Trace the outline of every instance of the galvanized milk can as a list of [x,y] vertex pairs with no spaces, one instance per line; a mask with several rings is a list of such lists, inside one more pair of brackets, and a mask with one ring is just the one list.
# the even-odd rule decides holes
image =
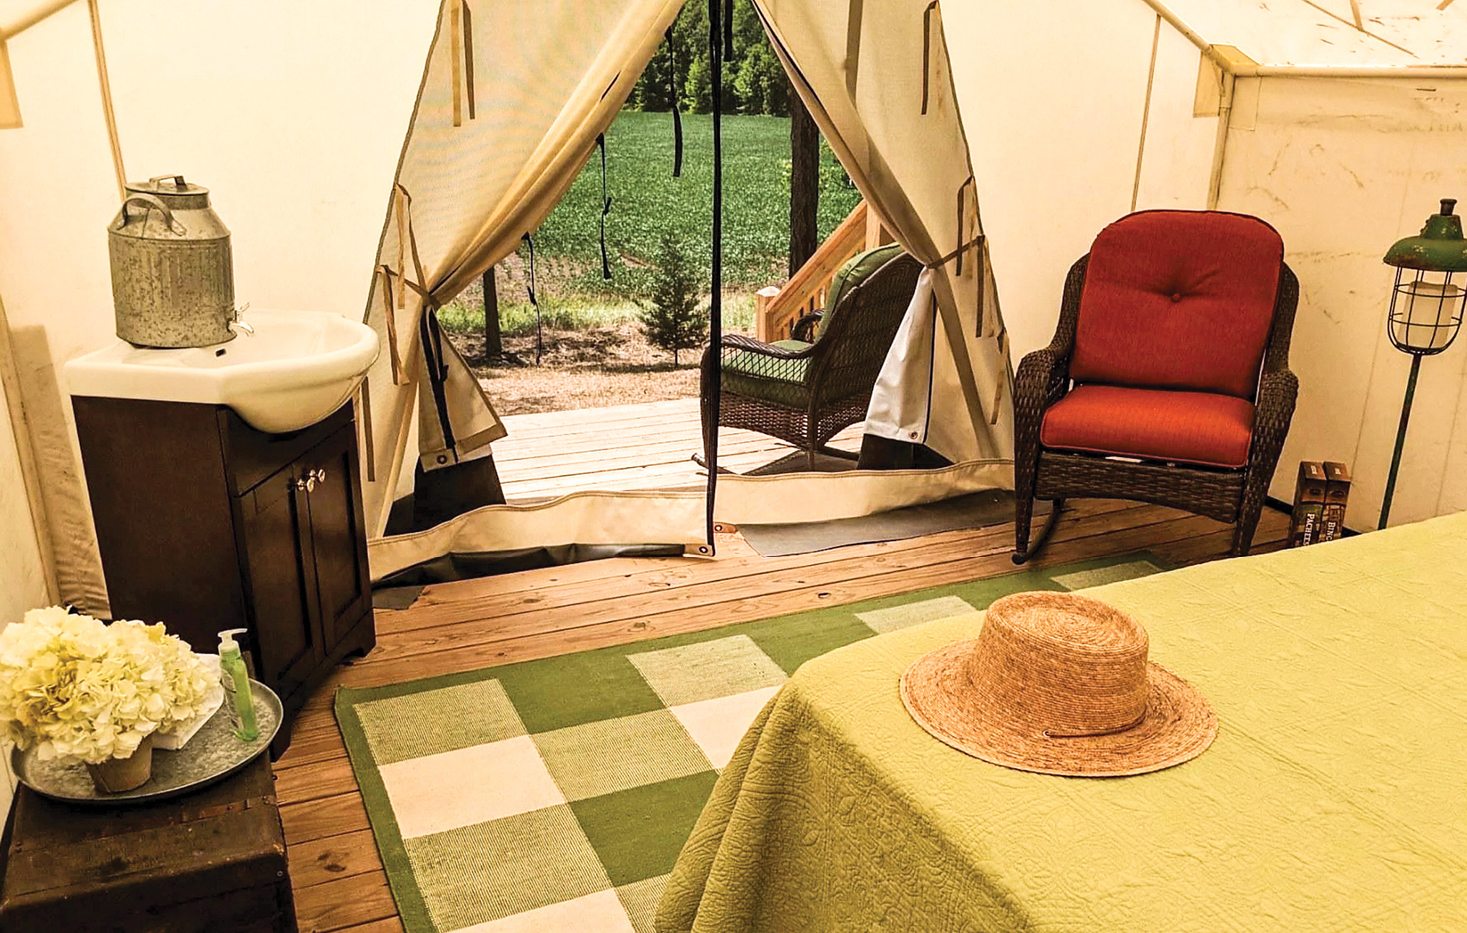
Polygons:
[[180,174],[127,185],[127,197],[108,229],[109,250],[117,336],[137,346],[171,348],[206,346],[231,340],[234,334],[229,325],[237,316],[235,308],[230,233],[210,206],[207,188],[187,183]]

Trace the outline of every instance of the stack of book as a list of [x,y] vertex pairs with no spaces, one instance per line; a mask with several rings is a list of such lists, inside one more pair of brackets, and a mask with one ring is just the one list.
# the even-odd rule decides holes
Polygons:
[[1301,461],[1294,503],[1289,547],[1297,547],[1337,539],[1345,534],[1345,514],[1351,482],[1349,468],[1343,463],[1332,461]]

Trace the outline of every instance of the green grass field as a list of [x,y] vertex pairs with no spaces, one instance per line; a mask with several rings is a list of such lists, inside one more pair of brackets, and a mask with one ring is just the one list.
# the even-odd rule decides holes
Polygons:
[[[564,198],[535,234],[540,305],[548,327],[575,329],[635,317],[636,300],[648,294],[655,257],[663,234],[671,234],[706,278],[708,274],[712,175],[712,132],[710,116],[684,115],[685,152],[682,177],[672,178],[673,136],[671,114],[624,111],[607,133],[608,193],[613,203],[606,224],[612,279],[603,282],[598,237],[601,197],[599,155],[593,155]],[[789,119],[764,116],[727,116],[724,121],[724,285],[730,326],[751,315],[752,303],[747,295],[759,287],[784,280],[788,247]],[[824,239],[854,207],[860,198],[828,149],[822,151],[819,232]],[[525,299],[522,262],[502,263],[498,280],[502,327],[510,335],[533,329],[534,316]],[[479,332],[482,328],[481,300],[476,288],[442,310],[439,317],[450,332]]]

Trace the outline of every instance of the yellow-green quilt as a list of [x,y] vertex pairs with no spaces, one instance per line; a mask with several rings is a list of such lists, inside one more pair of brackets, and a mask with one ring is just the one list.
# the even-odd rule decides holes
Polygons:
[[909,663],[933,648],[977,634],[980,615],[943,620],[859,643],[806,663],[765,709],[724,771],[669,880],[656,925],[660,931],[1325,930],[1467,930],[1467,513],[1306,549],[1211,564],[1087,591],[1134,614],[1150,631],[1151,657],[1199,686],[1220,716],[1220,734],[1209,752],[1182,766],[1148,775],[1099,781],[1022,773],[977,761],[939,743],[910,721],[898,697],[898,678]]

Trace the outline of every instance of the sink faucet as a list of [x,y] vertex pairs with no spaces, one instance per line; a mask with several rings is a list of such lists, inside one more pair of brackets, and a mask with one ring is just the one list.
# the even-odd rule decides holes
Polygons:
[[253,336],[255,333],[255,328],[251,325],[243,321],[236,320],[228,322],[228,327],[232,330],[242,332],[247,336]]

